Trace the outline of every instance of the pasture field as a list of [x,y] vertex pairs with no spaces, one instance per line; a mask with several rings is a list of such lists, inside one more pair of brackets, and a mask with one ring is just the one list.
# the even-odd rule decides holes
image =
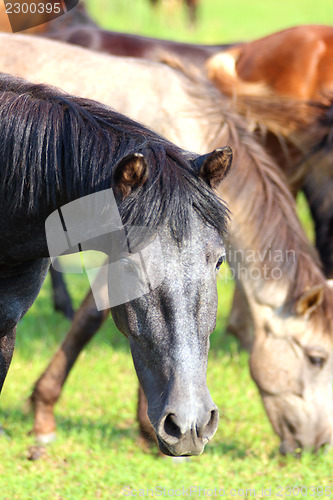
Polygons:
[[[232,281],[219,280],[219,310],[216,330],[212,336],[208,373],[208,384],[213,398],[220,410],[219,429],[202,456],[183,461],[158,458],[156,448],[142,450],[138,441],[138,431],[135,419],[137,384],[127,342],[116,329],[110,318],[82,354],[70,377],[56,411],[58,426],[57,440],[47,448],[43,460],[28,461],[28,448],[35,443],[28,433],[32,426],[32,417],[25,404],[34,382],[44,368],[69,326],[69,322],[52,310],[50,282],[47,278],[38,299],[18,327],[17,346],[1,399],[0,420],[5,432],[0,437],[0,500],[83,500],[145,497],[186,496],[193,498],[257,498],[266,497],[333,498],[333,451],[316,455],[306,453],[299,459],[278,455],[278,439],[273,433],[248,370],[248,355],[240,350],[236,340],[224,333],[233,290]],[[170,10],[163,8],[153,12],[147,8],[147,0],[89,0],[88,7],[92,15],[106,28],[197,42],[224,42],[254,37],[298,23],[333,23],[333,0],[201,0],[199,26],[189,30],[182,9]],[[84,275],[67,276],[76,308],[88,289],[88,280]],[[309,236],[313,237],[313,228],[304,199],[300,196],[298,205],[301,217]]]

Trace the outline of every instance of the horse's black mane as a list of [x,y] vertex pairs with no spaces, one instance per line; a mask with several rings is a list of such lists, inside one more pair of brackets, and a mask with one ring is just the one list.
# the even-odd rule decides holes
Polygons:
[[195,165],[192,161],[197,155],[184,151],[130,119],[94,101],[69,96],[56,89],[0,74],[0,203],[3,213],[14,214],[19,212],[40,213],[46,216],[64,203],[114,186],[113,177],[115,166],[123,157],[131,152],[138,152],[144,154],[149,166],[148,179],[144,186],[134,191],[118,207],[124,224],[156,227],[165,221],[169,222],[173,236],[181,240],[187,232],[191,207],[193,207],[204,221],[215,228],[221,235],[225,234],[228,211],[204,181],[198,177]]

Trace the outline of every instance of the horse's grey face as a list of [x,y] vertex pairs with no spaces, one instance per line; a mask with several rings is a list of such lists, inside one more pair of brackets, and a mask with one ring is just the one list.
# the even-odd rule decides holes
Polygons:
[[309,316],[301,314],[296,318],[280,318],[276,315],[268,313],[254,342],[251,353],[250,364],[251,374],[258,386],[268,415],[275,431],[281,439],[280,451],[284,454],[299,451],[304,448],[317,450],[324,445],[331,444],[333,435],[333,410],[332,387],[333,368],[332,351],[332,341],[330,335],[320,335]]
[[[136,370],[148,402],[148,415],[157,435],[161,449],[164,453],[174,455],[198,455],[202,452],[206,443],[215,433],[218,422],[218,411],[211,398],[206,383],[206,374],[210,335],[215,327],[217,308],[217,295],[216,278],[218,270],[224,259],[225,249],[217,231],[203,222],[194,209],[190,209],[188,224],[190,230],[180,244],[172,237],[169,220],[159,228],[155,237],[145,248],[144,261],[128,254],[123,264],[131,270],[138,292],[142,282],[144,293],[136,293],[134,299],[111,309],[117,327],[128,337]],[[231,163],[231,150],[226,148],[197,159],[198,174],[211,186],[217,186],[224,176]],[[147,176],[143,159],[136,155],[117,172],[119,193],[126,196],[133,187],[132,180],[139,186]]]
[[[211,398],[206,383],[206,374],[209,345],[209,336],[215,327],[217,304],[216,276],[220,265],[224,258],[225,250],[220,238],[214,230],[206,227],[193,211],[191,223],[191,235],[179,247],[167,227],[162,228],[158,235],[160,242],[161,253],[154,254],[154,245],[151,246],[152,253],[145,256],[147,275],[154,276],[164,268],[164,279],[158,287],[145,295],[112,310],[112,314],[119,329],[128,337],[136,370],[148,400],[148,414],[158,437],[162,452],[174,455],[201,454],[206,443],[216,431],[218,420],[218,411]],[[133,263],[133,272],[142,274],[142,268]]]

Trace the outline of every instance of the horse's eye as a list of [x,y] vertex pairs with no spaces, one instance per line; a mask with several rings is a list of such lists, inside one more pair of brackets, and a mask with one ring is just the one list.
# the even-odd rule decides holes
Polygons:
[[322,368],[326,360],[325,358],[317,355],[308,355],[309,361],[310,359],[311,364],[317,367]]
[[225,256],[223,256],[219,258],[217,263],[216,266],[216,270],[218,271],[223,263],[225,262]]
[[323,348],[320,346],[308,346],[305,350],[305,354],[306,354],[311,364],[319,368],[322,368],[327,360],[329,356],[328,352]]

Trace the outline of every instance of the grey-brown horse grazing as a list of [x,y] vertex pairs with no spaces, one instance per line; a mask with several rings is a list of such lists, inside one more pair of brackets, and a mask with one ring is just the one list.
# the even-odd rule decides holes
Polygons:
[[[227,100],[208,84],[195,82],[179,72],[157,63],[106,56],[55,42],[11,35],[0,35],[0,42],[7,50],[0,53],[0,70],[20,74],[34,81],[42,81],[59,86],[73,93],[98,99],[145,123],[187,149],[194,149],[203,153],[222,144],[231,144],[236,152],[234,169],[223,184],[223,193],[233,214],[230,236],[230,248],[226,256],[244,293],[254,322],[254,344],[251,356],[251,370],[263,398],[267,412],[275,430],[281,438],[281,451],[291,452],[300,446],[317,448],[332,441],[333,412],[332,395],[332,294],[320,270],[316,254],[307,241],[296,216],[294,202],[285,182],[273,161],[247,131],[242,119],[233,113]],[[50,416],[50,411],[61,389],[59,380],[63,381],[74,360],[67,348],[76,340],[73,336],[63,346],[52,371],[42,377],[35,391],[37,418],[36,431],[43,433],[42,420]],[[298,116],[294,109],[290,109],[291,117]]]

